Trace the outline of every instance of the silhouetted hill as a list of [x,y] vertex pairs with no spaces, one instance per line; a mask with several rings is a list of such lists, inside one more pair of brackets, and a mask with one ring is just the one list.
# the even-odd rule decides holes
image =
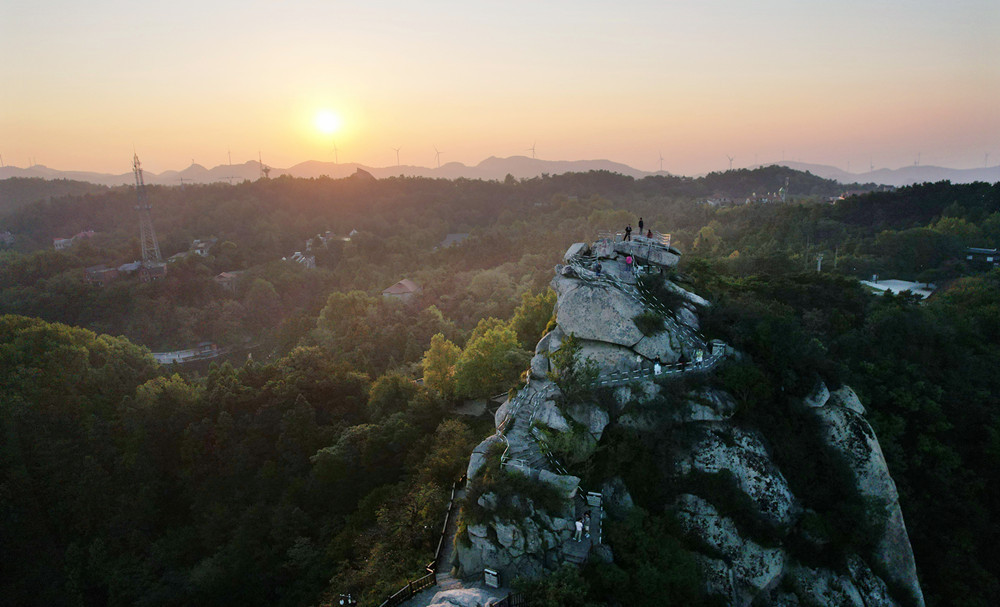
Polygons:
[[[359,168],[379,179],[398,176],[454,179],[461,178],[492,180],[502,180],[508,174],[520,179],[574,172],[607,171],[639,178],[651,175],[670,175],[666,172],[642,172],[625,164],[604,160],[554,161],[517,156],[506,158],[490,157],[474,166],[468,166],[458,162],[450,162],[436,168],[408,165],[373,167],[357,163],[336,163],[311,160],[286,168],[271,168],[270,177],[285,175],[306,178],[324,177],[341,178],[352,176]],[[144,171],[144,178],[147,184],[170,185],[196,184],[229,181],[257,180],[260,176],[260,163],[253,161],[235,165],[220,165],[210,169],[196,163],[180,171],[169,170],[160,174]],[[69,178],[104,185],[127,185],[135,182],[132,172],[117,175],[87,172],[62,172],[39,164],[26,169],[11,166],[0,168],[0,178],[23,177],[50,179]]]
[[33,202],[44,200],[66,195],[78,195],[104,191],[108,188],[88,182],[63,179],[48,179],[40,177],[29,178],[15,177],[0,181],[0,215],[7,214]]
[[831,179],[847,184],[852,183],[874,183],[899,187],[909,185],[947,180],[953,183],[971,183],[979,181],[990,183],[1000,182],[1000,166],[969,169],[956,169],[934,166],[908,166],[897,169],[882,168],[877,170],[860,173],[850,173],[833,166],[794,162],[782,162],[777,164],[801,171],[807,171],[824,178]]

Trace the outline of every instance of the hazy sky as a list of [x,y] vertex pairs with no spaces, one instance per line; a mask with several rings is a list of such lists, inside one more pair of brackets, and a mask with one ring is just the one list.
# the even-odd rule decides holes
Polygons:
[[[914,163],[966,168],[1000,163],[1000,0],[822,2],[777,0],[462,1],[173,0],[169,2],[2,0],[0,12],[0,152],[6,165],[27,166],[29,159],[57,169],[128,173],[133,144],[150,171],[185,168],[192,160],[207,166],[254,159],[282,168],[310,159],[333,161],[335,143],[340,161],[393,166],[398,146],[402,164],[434,166],[436,145],[444,162],[477,163],[489,156],[529,155],[533,143],[539,158],[568,160],[606,158],[647,170],[663,169],[686,175],[727,168],[732,154],[736,168],[785,158],[834,165],[856,171]],[[314,124],[317,111],[337,112],[343,125],[335,134],[321,134]]]

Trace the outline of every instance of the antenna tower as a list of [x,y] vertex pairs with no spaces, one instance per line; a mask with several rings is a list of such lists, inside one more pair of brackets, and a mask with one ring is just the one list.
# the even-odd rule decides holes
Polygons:
[[148,201],[140,162],[136,153],[134,154],[133,167],[136,181],[137,201],[136,209],[139,213],[140,229],[140,237],[142,253],[142,264],[144,268],[148,268],[159,265],[161,261],[161,254],[151,219],[150,210],[151,206]]
[[272,168],[267,165],[263,164],[261,154],[259,150],[258,157],[259,155],[260,176],[263,180],[269,178],[269,174]]
[[532,155],[532,159],[534,159],[536,158],[535,153],[535,142],[533,142],[532,146],[525,151],[531,151]]

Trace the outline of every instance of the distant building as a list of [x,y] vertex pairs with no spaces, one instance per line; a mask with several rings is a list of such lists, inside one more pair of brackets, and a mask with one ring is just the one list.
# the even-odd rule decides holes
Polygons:
[[171,256],[167,259],[167,263],[175,263],[181,261],[191,255],[193,253],[190,251],[184,251],[175,254]]
[[100,286],[104,286],[118,277],[118,269],[114,267],[109,267],[101,263],[100,265],[92,266],[85,269],[85,279],[90,283]]
[[395,299],[403,301],[407,301],[413,298],[413,296],[421,292],[423,288],[406,278],[383,290],[382,294],[384,298]]
[[454,245],[458,244],[468,238],[469,233],[448,233],[445,238],[438,246],[438,248],[447,248]]
[[1000,250],[996,249],[977,248],[971,247],[966,249],[966,260],[971,266],[983,269],[988,269],[1000,267]]
[[205,240],[195,239],[192,244],[190,252],[203,257],[207,257],[212,246],[217,242],[217,238],[210,238]]
[[241,271],[234,271],[232,272],[223,272],[214,277],[213,279],[216,284],[234,294],[236,293],[236,284],[239,277],[243,272]]
[[859,281],[864,285],[868,287],[877,293],[889,292],[895,295],[908,291],[918,296],[922,299],[929,297],[937,288],[934,284],[930,284],[907,281],[892,279],[880,279],[877,275],[873,275],[871,281]]
[[82,231],[71,237],[66,239],[60,238],[53,238],[53,247],[58,251],[67,249],[74,245],[79,240],[92,238],[95,234],[93,230],[88,230],[86,231]]
[[305,255],[301,251],[297,251],[289,258],[283,258],[283,260],[296,262],[301,264],[308,268],[316,268],[316,260],[315,256]]
[[166,276],[167,270],[167,265],[163,263],[159,263],[146,266],[142,266],[140,269],[140,280],[143,282],[149,282],[162,279]]
[[118,267],[118,271],[121,273],[131,274],[137,271],[141,268],[142,264],[140,261],[136,261],[132,262],[123,264]]

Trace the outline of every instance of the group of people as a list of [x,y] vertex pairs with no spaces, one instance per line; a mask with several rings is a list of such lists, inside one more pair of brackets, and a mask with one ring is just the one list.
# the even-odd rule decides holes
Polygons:
[[576,520],[576,532],[573,540],[580,542],[585,537],[590,539],[590,529],[591,513],[588,509],[582,517]]
[[[623,241],[631,241],[631,237],[632,229],[631,224],[627,224]],[[640,236],[644,227],[644,222],[641,216],[638,221],[638,229]],[[652,230],[648,228],[646,235],[647,238],[653,238]]]

